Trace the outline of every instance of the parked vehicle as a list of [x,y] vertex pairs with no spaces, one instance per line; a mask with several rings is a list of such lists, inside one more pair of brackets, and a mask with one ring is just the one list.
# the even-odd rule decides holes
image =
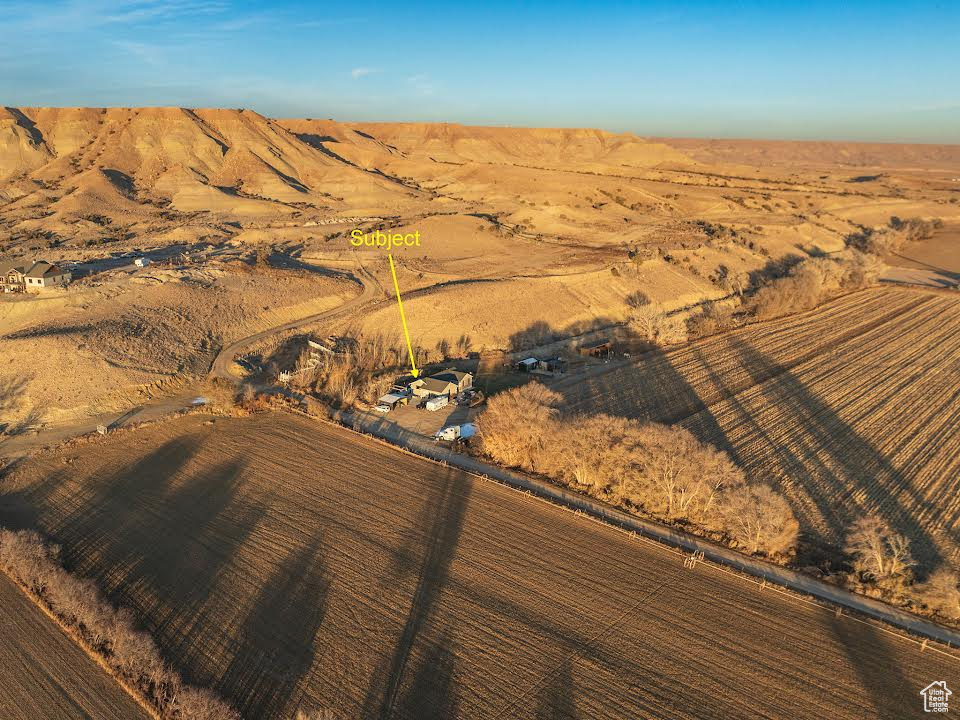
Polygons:
[[449,403],[449,397],[445,396],[438,396],[428,399],[425,406],[428,411],[435,411],[447,406]]
[[444,440],[448,441],[465,440],[476,434],[476,426],[471,423],[464,423],[466,424],[449,426],[443,428],[435,433],[435,440],[439,441]]
[[477,389],[470,398],[469,403],[469,407],[473,408],[481,405],[485,402],[486,398],[483,392]]
[[373,407],[374,411],[382,413],[387,413],[391,411],[391,406],[385,403],[380,403]]

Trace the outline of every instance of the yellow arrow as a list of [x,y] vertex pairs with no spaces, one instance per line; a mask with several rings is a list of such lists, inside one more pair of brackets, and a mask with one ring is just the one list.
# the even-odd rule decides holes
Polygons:
[[394,284],[402,322],[403,328],[405,334],[409,357],[412,369],[412,377],[417,378],[420,371],[416,368],[412,348],[410,337],[404,312],[392,254],[388,254]]

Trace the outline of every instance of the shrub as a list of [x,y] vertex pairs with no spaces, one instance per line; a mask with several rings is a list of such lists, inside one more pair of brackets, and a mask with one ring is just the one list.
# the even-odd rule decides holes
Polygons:
[[875,515],[869,515],[857,520],[852,526],[847,541],[846,550],[853,558],[855,571],[859,573],[862,579],[872,581],[880,587],[891,589],[899,587],[911,579],[913,562],[908,540],[904,535],[894,532],[882,519]]
[[208,690],[184,686],[178,674],[167,668],[152,638],[136,629],[130,611],[113,608],[100,594],[92,582],[70,575],[59,565],[59,548],[44,542],[37,532],[29,531],[12,531],[0,528],[0,568],[54,614],[64,626],[70,629],[118,675],[139,691],[156,709],[161,717],[182,720],[239,720],[240,716]]
[[535,382],[492,397],[485,412],[477,418],[479,449],[499,463],[545,475],[609,501],[665,520],[728,536],[748,550],[785,558],[796,544],[798,524],[785,500],[767,487],[748,488],[743,473],[725,453],[699,441],[686,429],[602,415],[561,416],[557,408],[561,396]]

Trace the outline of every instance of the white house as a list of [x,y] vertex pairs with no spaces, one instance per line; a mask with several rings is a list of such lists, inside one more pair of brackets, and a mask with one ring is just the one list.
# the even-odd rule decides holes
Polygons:
[[4,292],[36,292],[54,287],[65,287],[71,280],[71,273],[45,261],[29,262],[11,262],[0,263],[0,289]]
[[71,281],[71,273],[62,269],[55,265],[42,261],[38,261],[25,275],[26,291],[37,291],[54,287],[65,287]]

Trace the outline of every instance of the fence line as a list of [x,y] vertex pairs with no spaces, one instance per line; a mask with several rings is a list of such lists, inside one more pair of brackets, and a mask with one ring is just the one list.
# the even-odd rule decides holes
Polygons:
[[[489,467],[501,476],[497,477],[466,467],[461,463],[453,463],[459,470],[486,482],[490,482],[616,530],[651,546],[682,557],[687,565],[685,548],[697,556],[690,569],[701,563],[706,567],[749,582],[762,591],[768,588],[788,598],[821,608],[836,607],[839,614],[919,646],[921,651],[930,650],[959,662],[960,656],[953,650],[960,645],[960,636],[951,629],[939,626],[899,609],[827,584],[815,578],[747,556],[732,559],[722,557],[724,549],[698,537],[630,515],[620,510],[560,488],[498,468]],[[299,409],[289,408],[292,412],[370,439],[411,456],[433,462],[449,468],[452,463],[425,448],[415,448],[392,442],[372,431],[320,416],[310,415]],[[793,575],[809,583],[819,583],[833,591],[826,597],[786,585],[792,579],[783,575]],[[765,569],[781,577],[769,577],[763,573]],[[758,572],[750,573],[750,565]],[[843,613],[844,609],[857,614]]]

